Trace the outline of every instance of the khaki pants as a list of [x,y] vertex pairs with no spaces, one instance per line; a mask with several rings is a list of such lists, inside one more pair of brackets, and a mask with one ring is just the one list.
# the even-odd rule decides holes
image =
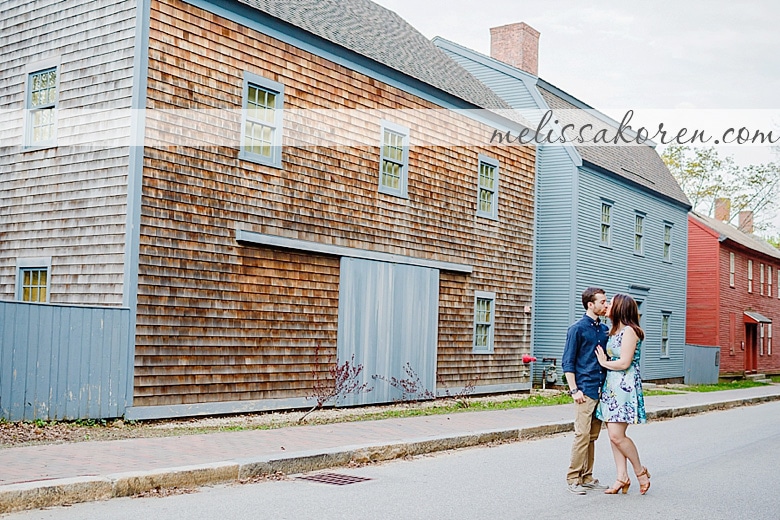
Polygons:
[[598,401],[584,395],[585,402],[581,404],[575,403],[576,409],[576,415],[574,423],[574,439],[571,454],[571,460],[566,482],[584,484],[593,481],[593,470],[595,450],[595,442],[599,435],[603,422],[595,418],[594,414]]

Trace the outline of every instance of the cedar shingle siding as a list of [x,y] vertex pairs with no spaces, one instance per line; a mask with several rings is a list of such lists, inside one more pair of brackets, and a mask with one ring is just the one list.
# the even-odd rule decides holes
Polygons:
[[[339,297],[339,258],[237,243],[236,229],[378,252],[474,266],[472,274],[440,273],[437,372],[440,386],[456,390],[472,379],[480,386],[527,384],[520,357],[530,351],[530,331],[523,307],[531,302],[535,149],[528,147],[451,146],[411,148],[409,164],[408,200],[378,193],[379,120],[340,125],[339,131],[370,136],[376,146],[305,147],[283,146],[281,169],[239,160],[236,147],[185,148],[153,145],[145,149],[141,225],[134,407],[304,397],[310,392],[314,370],[326,370],[313,361],[335,355]],[[179,1],[152,2],[147,105],[152,110],[211,108],[240,110],[244,71],[284,84],[284,109],[431,109],[430,117],[413,119],[398,113],[393,122],[410,127],[411,137],[424,135],[444,142],[451,137],[487,144],[493,128],[457,117],[434,103],[249,28]],[[474,291],[496,292],[495,354],[478,356],[472,354]],[[476,218],[478,154],[482,153],[500,161],[499,221]],[[285,127],[283,144],[308,129]],[[228,118],[226,127],[240,135],[240,126]]]

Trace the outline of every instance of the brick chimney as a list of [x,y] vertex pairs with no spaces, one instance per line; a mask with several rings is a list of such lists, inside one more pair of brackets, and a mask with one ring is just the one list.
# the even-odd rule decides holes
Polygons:
[[730,220],[730,199],[726,198],[715,198],[715,218],[720,221],[727,222]]
[[520,22],[490,29],[491,41],[491,48],[490,53],[491,57],[520,69],[538,77],[538,49],[540,33],[525,23]]
[[739,229],[745,233],[752,234],[754,230],[753,215],[753,211],[746,210],[738,212],[739,224]]

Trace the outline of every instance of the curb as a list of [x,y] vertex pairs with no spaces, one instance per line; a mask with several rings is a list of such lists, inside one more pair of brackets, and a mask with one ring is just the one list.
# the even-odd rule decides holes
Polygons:
[[[0,514],[42,508],[131,496],[157,489],[188,488],[240,482],[246,479],[279,473],[294,474],[345,466],[351,463],[365,464],[500,442],[510,442],[540,438],[573,431],[573,421],[562,421],[556,423],[520,428],[499,429],[468,434],[426,438],[391,444],[358,445],[326,450],[291,453],[283,457],[266,457],[170,468],[152,471],[120,473],[103,476],[89,476],[11,484],[0,486]],[[665,419],[780,400],[780,394],[651,411],[647,413],[648,419]]]

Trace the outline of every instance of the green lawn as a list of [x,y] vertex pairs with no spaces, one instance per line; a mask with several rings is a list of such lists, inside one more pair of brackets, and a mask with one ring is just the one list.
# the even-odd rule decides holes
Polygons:
[[716,384],[706,385],[690,385],[683,388],[687,391],[704,392],[720,391],[723,390],[740,389],[763,386],[766,386],[766,383],[756,382],[748,380],[736,380],[728,382],[720,382]]

